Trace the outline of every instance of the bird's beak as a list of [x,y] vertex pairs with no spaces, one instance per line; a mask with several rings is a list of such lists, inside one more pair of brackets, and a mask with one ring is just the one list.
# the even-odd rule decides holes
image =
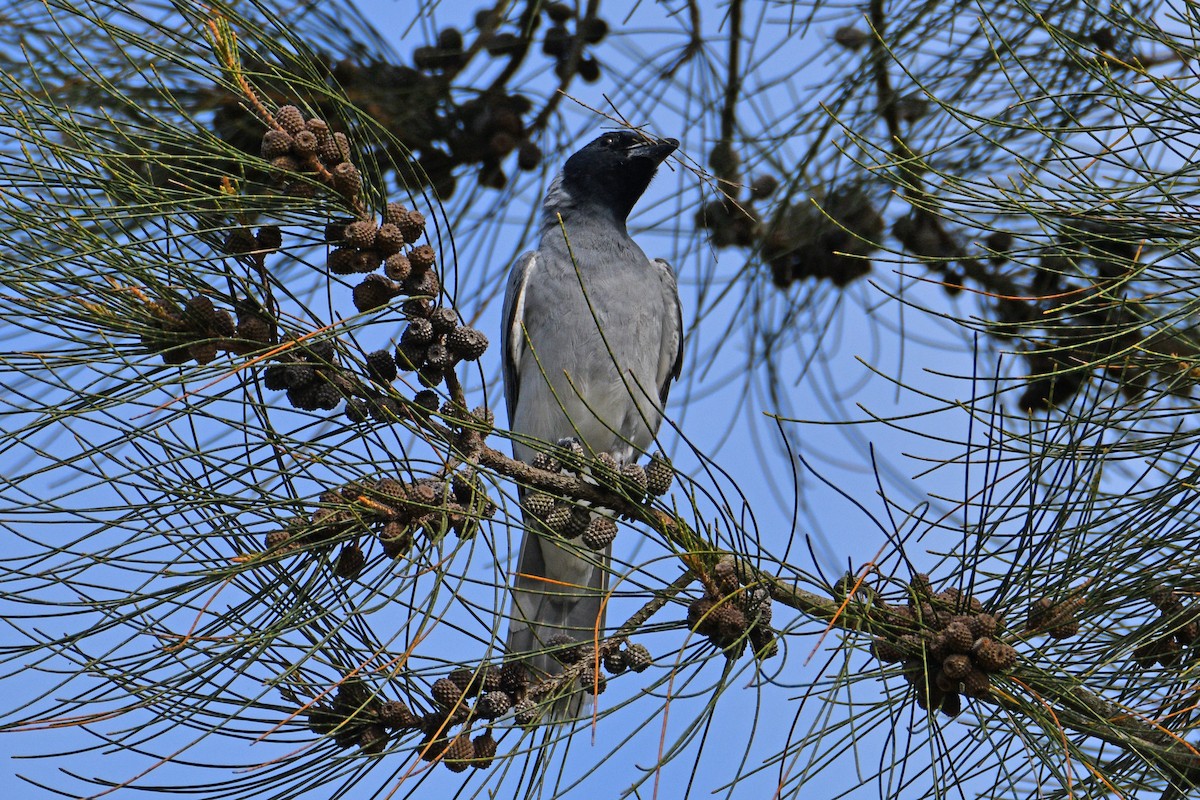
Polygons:
[[653,161],[656,165],[661,163],[678,148],[679,144],[678,140],[670,138],[653,141],[647,141],[634,146],[627,151],[629,158],[645,158]]

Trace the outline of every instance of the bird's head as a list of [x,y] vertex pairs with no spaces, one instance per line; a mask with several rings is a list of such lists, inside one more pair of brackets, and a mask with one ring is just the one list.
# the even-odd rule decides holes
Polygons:
[[635,131],[622,130],[605,133],[571,156],[563,167],[562,187],[576,203],[596,204],[612,211],[619,220],[625,221],[637,201],[649,185],[658,167],[680,145],[676,139],[656,139]]

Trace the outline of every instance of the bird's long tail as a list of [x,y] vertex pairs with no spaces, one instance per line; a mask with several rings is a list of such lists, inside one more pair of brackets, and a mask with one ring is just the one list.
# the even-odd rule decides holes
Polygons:
[[[521,659],[530,670],[532,681],[563,673],[562,664],[550,653],[541,652],[565,641],[564,634],[577,642],[591,643],[604,625],[603,610],[610,557],[609,551],[591,553],[547,531],[542,535],[529,528],[537,522],[527,519],[514,585],[510,627],[507,643],[508,657]],[[554,706],[553,715],[557,721],[578,717],[584,709],[584,694],[577,690],[569,699]]]

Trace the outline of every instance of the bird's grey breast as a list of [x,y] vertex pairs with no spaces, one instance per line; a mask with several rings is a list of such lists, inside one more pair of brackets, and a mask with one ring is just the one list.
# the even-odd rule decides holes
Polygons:
[[560,437],[582,433],[596,449],[612,449],[601,430],[586,431],[588,418],[598,415],[603,424],[644,447],[657,424],[657,376],[660,347],[664,329],[662,296],[656,270],[639,246],[626,235],[599,235],[569,230],[548,232],[539,248],[536,276],[526,287],[524,324],[542,388],[528,387],[534,391],[545,391],[548,382],[577,430],[568,426],[556,432]]

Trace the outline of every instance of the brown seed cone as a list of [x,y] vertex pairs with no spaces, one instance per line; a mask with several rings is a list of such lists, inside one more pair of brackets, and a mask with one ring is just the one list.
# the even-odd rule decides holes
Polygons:
[[[1077,613],[1083,604],[1083,597],[1069,597],[1056,603],[1049,597],[1042,597],[1030,605],[1027,616],[1027,628],[1032,631],[1054,628],[1067,631],[1075,620]],[[1060,635],[1053,638],[1065,638]]]
[[555,457],[548,453],[538,453],[531,462],[531,466],[540,470],[557,473],[561,471],[561,465]]
[[1160,650],[1158,660],[1163,667],[1172,667],[1180,664],[1182,653],[1182,649],[1174,639],[1170,637],[1164,637],[1161,641]]
[[315,705],[310,707],[307,713],[307,724],[309,729],[315,733],[323,735],[332,733],[340,723],[344,721],[344,717],[327,706]]
[[621,467],[621,481],[626,493],[635,499],[639,500],[647,496],[648,486],[648,480],[644,467],[635,463],[629,463]]
[[948,691],[943,699],[941,706],[941,711],[949,717],[953,718],[959,715],[962,709],[961,698],[957,691]]
[[[237,338],[250,342],[265,343],[269,341],[273,331],[269,322],[264,318],[257,316],[239,317],[236,330]],[[253,346],[244,346],[247,352],[253,350]]]
[[264,159],[269,160],[288,155],[291,151],[293,140],[291,134],[282,130],[271,129],[264,134],[261,145],[260,154]]
[[403,701],[386,701],[382,706],[379,712],[379,720],[382,725],[395,729],[412,729],[420,726],[421,720],[409,708]]
[[293,157],[289,155],[284,155],[272,159],[270,163],[272,168],[278,172],[293,173],[300,171],[300,163]]
[[927,652],[930,658],[935,661],[939,661],[954,652],[948,645],[947,633],[943,630],[935,632],[928,640]]
[[332,172],[333,186],[337,192],[347,198],[354,199],[361,194],[363,183],[362,175],[352,163],[345,161],[336,166]]
[[434,682],[431,688],[431,696],[433,701],[444,708],[452,708],[460,704],[463,695],[463,691],[454,681],[449,678],[443,678]]
[[920,636],[913,634],[905,634],[896,639],[896,645],[908,659],[920,658],[926,652],[927,642]]
[[465,668],[460,668],[452,671],[448,677],[460,690],[463,694],[474,693],[477,691],[475,671]]
[[489,720],[496,719],[504,715],[513,705],[512,699],[505,691],[488,691],[481,696],[475,707],[476,714],[481,718]]
[[1176,613],[1183,610],[1183,604],[1175,592],[1166,587],[1160,585],[1154,587],[1151,591],[1148,598],[1152,604],[1164,613]]
[[478,680],[480,681],[481,691],[486,692],[497,691],[502,689],[501,680],[501,667],[495,665],[485,664],[480,666],[478,673]]
[[919,598],[927,598],[932,597],[932,584],[929,575],[922,573],[917,573],[912,576],[909,584],[911,591]]
[[1046,630],[1047,635],[1054,639],[1064,639],[1077,635],[1080,629],[1079,622],[1071,621]]
[[364,250],[372,248],[375,244],[378,233],[378,228],[374,222],[369,220],[356,220],[345,227],[343,237],[346,244],[357,249]]
[[424,217],[421,213],[414,210],[409,210],[393,219],[387,220],[397,225],[401,232],[406,242],[415,242],[424,234],[426,222]]
[[222,245],[223,252],[232,255],[243,255],[259,248],[257,238],[248,227],[240,227],[229,231]]
[[[729,642],[736,639],[746,632],[748,626],[745,615],[734,603],[727,601],[718,605],[712,615],[714,622],[714,631],[715,639]],[[718,641],[714,643],[722,643]]]
[[972,663],[969,656],[959,653],[955,653],[946,657],[943,661],[942,668],[947,676],[956,681],[964,679],[968,673],[972,670]]
[[778,641],[774,631],[767,625],[758,624],[751,627],[749,634],[750,643],[755,657],[760,660],[764,660],[776,656],[779,651]]
[[962,679],[963,691],[967,696],[980,698],[990,695],[990,680],[987,674],[977,669],[973,669]]
[[926,687],[922,685],[917,685],[916,690],[916,699],[918,706],[924,710],[935,709],[939,709],[945,697],[945,693],[934,685]]
[[873,655],[880,661],[884,663],[897,663],[903,660],[905,655],[896,645],[894,642],[882,637],[877,637],[873,640],[872,647]]
[[487,349],[489,343],[487,337],[479,331],[469,327],[463,326],[456,329],[446,336],[446,345],[457,357],[467,361],[474,361],[481,357]]
[[604,480],[611,481],[612,477],[619,471],[620,466],[616,459],[611,453],[605,452],[601,452],[596,454],[593,460],[592,469],[593,473],[603,477]]
[[405,241],[398,227],[390,223],[385,223],[378,228],[375,237],[374,246],[381,256],[388,257],[400,253]]
[[959,622],[953,622],[945,628],[945,640],[948,653],[969,653],[974,642],[974,637],[967,626]]
[[1153,667],[1158,661],[1160,645],[1160,640],[1152,640],[1141,645],[1134,649],[1131,655],[1134,661],[1140,666],[1147,669]]
[[451,353],[447,347],[439,341],[434,341],[427,346],[424,358],[426,364],[432,368],[443,372],[452,368],[454,364],[454,359]]
[[458,314],[454,309],[448,306],[439,306],[431,311],[428,318],[432,325],[435,333],[443,334],[447,334],[453,331],[458,325]]
[[217,358],[219,351],[216,343],[212,342],[202,342],[188,345],[187,350],[189,357],[195,360],[199,365],[205,365],[210,363]]
[[603,666],[610,674],[615,675],[619,674],[625,671],[627,664],[624,651],[616,649],[610,649],[603,655]]
[[399,225],[401,221],[407,213],[406,207],[399,203],[391,202],[386,205],[383,216],[384,223]]
[[592,517],[591,512],[585,507],[578,505],[572,505],[570,509],[570,514],[566,522],[560,531],[559,531],[564,538],[571,539],[575,539],[580,537],[589,529]]
[[418,746],[418,751],[422,760],[428,762],[432,762],[438,759],[448,747],[449,742],[445,737],[443,731],[443,736],[434,738],[433,732],[429,731]]
[[316,154],[319,143],[318,137],[312,132],[308,130],[303,130],[293,135],[292,152],[299,160],[304,160]]
[[386,523],[380,537],[385,555],[391,558],[397,558],[406,554],[411,550],[413,543],[412,534],[408,526],[397,521],[391,521]]
[[440,283],[436,272],[432,270],[422,272],[414,272],[403,284],[404,292],[410,295],[431,298],[436,297],[440,290]]
[[979,668],[987,672],[1001,672],[1012,668],[1016,664],[1017,658],[1016,650],[1010,645],[988,638],[982,638],[975,643],[973,657]]
[[504,664],[499,672],[500,680],[500,688],[511,696],[520,697],[525,691],[529,685],[530,681],[528,669],[521,662],[513,661]]
[[523,699],[514,706],[514,720],[517,725],[524,727],[533,727],[537,725],[540,720],[541,714],[541,710],[532,699]]
[[274,115],[276,123],[287,132],[293,136],[303,131],[307,130],[303,113],[299,108],[293,105],[284,105],[277,108]]
[[436,264],[436,253],[430,245],[421,245],[409,251],[408,257],[413,267],[414,271],[420,273],[431,269]]
[[335,564],[334,571],[337,576],[344,579],[355,579],[360,575],[365,563],[365,557],[361,548],[355,543],[348,543],[341,551]]
[[706,596],[694,600],[689,606],[687,617],[689,628],[698,633],[707,634],[715,630],[714,610],[716,603],[712,598]]
[[270,531],[266,537],[266,548],[269,550],[287,546],[291,537],[291,532],[285,529]]
[[561,533],[568,525],[572,517],[574,509],[573,505],[563,502],[555,502],[552,508],[546,514],[544,518],[544,522],[549,529],[555,532]]
[[204,332],[209,330],[217,324],[216,319],[217,311],[211,299],[204,295],[196,295],[186,301],[184,313],[184,323],[189,330],[196,332]]
[[404,282],[411,276],[412,272],[411,264],[405,255],[398,253],[388,255],[384,263],[384,269],[386,276],[398,282]]
[[605,691],[607,684],[607,679],[602,671],[598,672],[591,667],[587,667],[579,672],[578,682],[580,686],[587,693],[593,695],[598,695]]
[[725,595],[733,595],[737,593],[741,585],[736,571],[736,567],[732,558],[723,558],[712,568],[712,577],[719,591]]
[[336,247],[327,254],[327,268],[331,274],[346,275],[354,273],[358,264],[358,251],[348,247]]
[[489,731],[485,731],[473,740],[473,755],[471,766],[478,769],[485,769],[491,766],[497,751],[498,744]]
[[443,761],[452,772],[463,772],[470,766],[470,762],[474,755],[474,746],[467,733],[463,732],[454,737],[444,752]]
[[388,738],[388,732],[382,724],[370,724],[363,728],[358,737],[358,744],[362,752],[373,755],[381,753],[386,749]]
[[943,669],[939,669],[934,676],[933,684],[942,692],[956,692],[959,687],[959,681],[949,676]]
[[556,506],[555,500],[549,495],[539,492],[531,492],[525,496],[522,504],[527,513],[540,520],[546,521],[550,513]]
[[992,614],[986,613],[979,613],[969,617],[968,627],[969,627],[972,635],[977,639],[995,636],[998,629],[998,623],[996,619]]
[[394,282],[379,274],[373,273],[368,275],[361,283],[354,287],[352,298],[356,309],[362,313],[386,306],[391,300],[399,294],[399,289]]
[[674,471],[670,463],[661,452],[656,452],[651,458],[645,470],[647,482],[647,492],[653,496],[661,496],[669,493],[674,477]]
[[585,530],[582,535],[582,542],[584,546],[596,551],[602,551],[613,542],[617,535],[617,525],[615,521],[605,516],[597,515],[590,519]]
[[885,619],[888,624],[898,629],[902,632],[910,631],[916,629],[917,625],[916,619],[912,609],[907,606],[893,606],[886,609]]
[[652,665],[652,656],[648,650],[644,645],[635,643],[630,645],[625,654],[626,663],[629,669],[635,673],[639,673],[644,671]]

